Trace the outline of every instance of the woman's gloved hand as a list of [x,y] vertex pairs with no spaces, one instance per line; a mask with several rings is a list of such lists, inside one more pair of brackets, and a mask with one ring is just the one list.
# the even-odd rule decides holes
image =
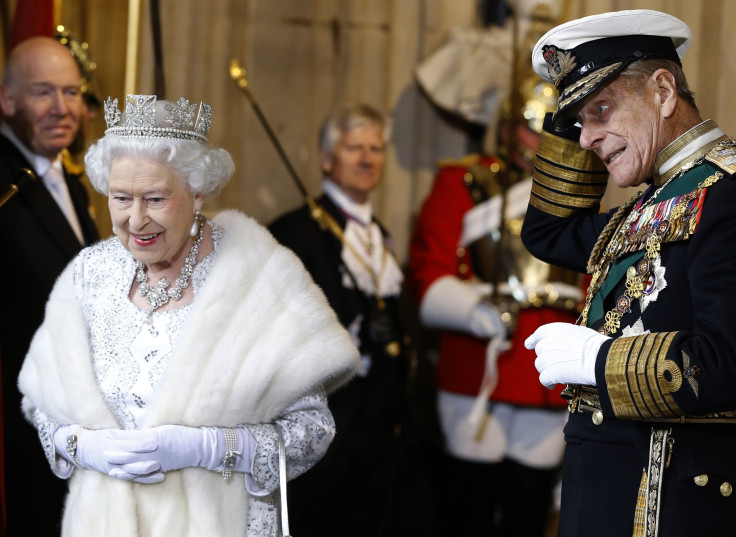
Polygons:
[[[216,427],[192,427],[177,425],[163,425],[143,430],[117,430],[111,429],[96,431],[84,430],[78,434],[77,457],[84,467],[97,470],[113,477],[147,483],[159,482],[164,479],[163,473],[189,467],[202,467],[212,471],[221,470],[228,449],[224,431]],[[233,428],[237,446],[234,471],[249,471],[255,447],[255,442],[248,430],[242,427]],[[67,436],[72,432],[72,425],[58,428],[55,438],[57,449],[66,459],[75,464],[65,449]]]
[[567,323],[557,323],[544,324],[525,340],[525,348],[534,349],[537,355],[535,366],[540,374],[539,379],[541,384],[549,388],[553,387],[557,384],[571,384],[596,385],[595,368],[598,352],[602,344],[610,338],[592,329]]
[[[159,464],[150,454],[155,450],[156,446],[150,442],[141,442],[136,439],[129,440],[119,437],[119,433],[126,432],[113,429],[91,430],[81,428],[75,425],[66,425],[58,427],[54,434],[54,442],[57,452],[68,461],[76,466],[80,463],[82,467],[95,470],[115,478],[145,483],[154,483],[162,481],[164,477]],[[67,450],[67,443],[69,436],[76,432],[76,461]]]
[[192,427],[177,425],[163,425],[148,429],[136,430],[117,431],[116,436],[122,440],[134,442],[140,446],[152,446],[152,450],[138,451],[134,456],[141,462],[145,460],[154,461],[160,466],[160,471],[165,472],[190,467],[203,467],[214,471],[219,467],[226,451],[224,437],[215,427]]

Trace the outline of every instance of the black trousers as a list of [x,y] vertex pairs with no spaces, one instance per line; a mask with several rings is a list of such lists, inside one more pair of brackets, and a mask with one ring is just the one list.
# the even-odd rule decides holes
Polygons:
[[559,473],[558,469],[535,469],[510,460],[490,464],[470,462],[447,455],[442,473],[441,502],[441,524],[443,536],[543,537],[548,522],[554,487]]

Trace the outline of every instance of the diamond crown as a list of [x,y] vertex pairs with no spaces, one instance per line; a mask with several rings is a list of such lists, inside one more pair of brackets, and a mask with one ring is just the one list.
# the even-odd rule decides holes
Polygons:
[[207,136],[211,125],[212,107],[206,103],[200,102],[199,109],[195,117],[196,104],[190,104],[189,99],[181,98],[175,102],[163,100],[159,101],[155,95],[127,95],[125,99],[125,111],[123,115],[118,108],[118,98],[112,100],[109,96],[104,105],[104,114],[107,127],[105,134],[112,134],[126,136],[182,139],[207,142]]

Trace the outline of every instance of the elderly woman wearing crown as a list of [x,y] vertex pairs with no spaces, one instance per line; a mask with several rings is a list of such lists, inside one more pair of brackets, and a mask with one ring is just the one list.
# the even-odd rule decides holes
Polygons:
[[297,258],[250,218],[229,210],[209,221],[200,213],[205,196],[220,189],[233,173],[233,162],[226,150],[209,147],[206,136],[210,128],[211,107],[202,102],[198,110],[184,98],[175,103],[144,95],[128,95],[122,117],[115,100],[104,103],[108,131],[88,151],[85,161],[94,188],[107,195],[115,236],[82,251],[59,278],[47,304],[45,320],[35,336],[19,378],[25,415],[36,426],[53,473],[69,481],[62,535],[83,537],[280,535],[274,497],[279,485],[279,443],[283,445],[289,479],[314,465],[325,452],[335,432],[325,395],[349,380],[358,363],[357,350]]

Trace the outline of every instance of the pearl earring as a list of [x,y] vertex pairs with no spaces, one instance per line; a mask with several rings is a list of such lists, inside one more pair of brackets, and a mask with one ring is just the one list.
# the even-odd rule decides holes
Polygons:
[[112,231],[113,235],[117,235],[117,231],[114,225],[112,227]]
[[192,238],[193,237],[197,236],[199,229],[200,211],[198,208],[194,213],[194,221],[190,230],[189,234]]

